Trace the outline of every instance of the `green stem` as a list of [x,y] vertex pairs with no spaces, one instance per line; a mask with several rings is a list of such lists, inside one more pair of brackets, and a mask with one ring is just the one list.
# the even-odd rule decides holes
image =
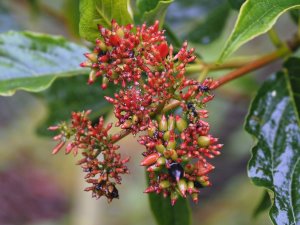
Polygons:
[[273,27],[272,30],[271,28],[268,32],[268,35],[271,41],[276,48],[279,48],[285,45],[286,44],[282,41],[280,39],[277,33]]

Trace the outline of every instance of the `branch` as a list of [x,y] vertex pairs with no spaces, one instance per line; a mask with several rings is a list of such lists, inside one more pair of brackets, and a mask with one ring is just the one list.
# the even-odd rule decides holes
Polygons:
[[284,45],[276,51],[266,55],[243,66],[231,72],[230,72],[217,80],[218,84],[213,88],[215,89],[221,86],[230,81],[238,78],[245,75],[250,72],[260,68],[279,59],[289,55],[292,52],[296,51],[300,44],[300,40],[298,36],[295,36],[293,40],[289,41]]

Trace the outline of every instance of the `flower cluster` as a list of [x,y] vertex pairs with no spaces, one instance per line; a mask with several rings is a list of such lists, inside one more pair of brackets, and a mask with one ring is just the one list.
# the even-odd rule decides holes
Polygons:
[[91,68],[89,79],[89,83],[94,82],[98,77],[102,77],[102,88],[105,89],[109,82],[116,84],[121,84],[122,88],[119,93],[115,94],[114,98],[108,97],[105,98],[115,106],[114,112],[119,121],[117,125],[127,129],[131,128],[135,133],[146,128],[149,121],[149,116],[144,116],[155,112],[160,105],[170,100],[174,95],[175,90],[183,89],[189,85],[184,76],[186,63],[187,64],[195,59],[193,55],[194,49],[188,50],[186,41],[179,52],[174,56],[172,46],[168,46],[164,36],[164,32],[159,30],[159,24],[157,20],[153,26],[147,27],[145,24],[140,27],[136,27],[136,32],[133,32],[133,26],[129,25],[122,27],[118,25],[115,21],[112,21],[112,29],[108,30],[99,25],[99,30],[102,37],[96,41],[96,46],[93,52],[85,54],[88,60],[82,63],[81,66]]
[[146,147],[145,157],[141,163],[142,166],[146,166],[149,173],[150,185],[145,191],[147,193],[154,192],[158,194],[162,193],[165,196],[170,196],[172,205],[174,205],[179,196],[185,197],[190,194],[194,202],[198,202],[199,189],[210,185],[209,179],[207,175],[215,167],[205,160],[220,154],[219,149],[223,146],[217,143],[218,139],[209,134],[210,125],[202,119],[208,116],[207,110],[203,109],[204,104],[213,97],[203,89],[203,87],[210,88],[210,85],[213,84],[211,80],[206,80],[193,95],[196,95],[191,102],[182,101],[181,106],[182,111],[180,115],[164,114],[151,121],[148,128],[148,134],[140,137],[139,142]]
[[60,129],[61,134],[54,139],[61,140],[53,152],[60,150],[68,138],[72,140],[67,143],[66,153],[73,151],[76,155],[79,148],[84,150],[80,153],[85,157],[78,162],[87,173],[85,180],[93,185],[85,190],[91,190],[96,197],[106,196],[110,200],[119,196],[115,184],[121,181],[120,174],[129,173],[125,165],[128,159],[120,160],[120,154],[116,153],[118,147],[114,143],[131,132],[134,136],[143,130],[138,142],[146,147],[141,165],[146,166],[149,176],[150,184],[145,193],[153,192],[170,197],[173,206],[179,196],[186,197],[189,193],[194,201],[198,201],[199,188],[209,186],[208,174],[214,167],[206,160],[220,154],[219,150],[222,146],[215,137],[209,134],[210,126],[204,119],[208,117],[208,113],[204,105],[215,97],[210,93],[217,83],[210,79],[206,79],[203,83],[185,77],[187,65],[195,60],[194,49],[188,49],[186,41],[179,51],[175,52],[172,45],[168,45],[163,31],[159,30],[159,25],[158,21],[148,28],[145,24],[135,28],[131,25],[120,26],[113,20],[110,30],[99,25],[100,36],[92,53],[85,53],[87,60],[80,65],[91,68],[88,83],[96,82],[98,78],[102,78],[102,88],[106,89],[110,85],[117,85],[118,91],[112,96],[106,96],[105,99],[114,106],[114,113],[117,120],[115,125],[121,129],[121,133],[113,135],[108,135],[108,131],[112,125],[104,126],[102,117],[98,124],[93,126],[87,118],[89,112],[73,113],[71,127],[67,127],[65,123],[53,129]]
[[103,117],[100,117],[99,122],[93,126],[92,123],[88,118],[90,111],[86,111],[87,112],[72,113],[71,125],[67,127],[66,122],[48,129],[53,130],[59,130],[60,134],[53,138],[60,141],[54,149],[52,154],[56,154],[66,143],[66,154],[72,153],[77,156],[79,150],[82,150],[81,154],[83,158],[78,161],[78,165],[82,165],[83,171],[87,173],[85,177],[87,183],[92,185],[84,190],[88,191],[92,191],[94,197],[98,198],[105,195],[109,201],[119,197],[117,188],[115,187],[116,183],[120,185],[121,181],[120,174],[124,174],[129,173],[125,163],[129,161],[129,158],[121,159],[121,155],[116,152],[120,146],[113,144],[117,137],[109,135],[108,132],[112,126],[112,123],[104,127],[104,122]]

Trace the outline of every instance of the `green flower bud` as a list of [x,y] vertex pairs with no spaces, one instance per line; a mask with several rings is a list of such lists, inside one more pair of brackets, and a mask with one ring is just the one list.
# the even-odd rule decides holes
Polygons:
[[184,156],[181,156],[182,161],[185,162],[187,162],[191,159],[186,155],[182,155]]
[[176,191],[172,191],[170,195],[171,200],[171,204],[173,207],[179,197],[178,192]]
[[197,140],[199,146],[204,148],[209,146],[210,144],[210,138],[207,136],[199,136]]
[[184,179],[180,179],[177,185],[179,189],[180,193],[183,197],[186,197],[187,184],[185,180]]
[[124,37],[124,32],[122,28],[119,28],[116,32],[117,35],[122,38]]
[[170,187],[171,184],[170,183],[168,180],[164,180],[160,182],[159,185],[160,188],[163,189]]
[[161,158],[158,158],[156,163],[158,166],[165,165],[166,161],[167,160],[163,157],[159,157]]
[[168,159],[169,158],[170,158],[172,154],[170,150],[167,150],[163,152],[164,157]]
[[153,127],[149,127],[148,130],[148,135],[151,137],[153,137],[155,132],[156,132],[156,130],[154,126]]
[[168,150],[170,151],[170,155],[171,159],[175,161],[176,159],[177,161],[178,156],[176,151],[174,150]]
[[187,128],[187,121],[179,116],[176,116],[176,126],[179,131],[180,132],[181,132]]
[[168,150],[173,149],[177,148],[176,147],[176,141],[174,140],[169,140],[167,146],[166,147]]
[[155,146],[157,151],[158,151],[158,152],[163,154],[166,150],[166,149],[163,144],[159,144]]
[[194,188],[194,182],[192,181],[188,181],[187,186],[188,191],[189,190],[193,190]]
[[170,131],[166,131],[163,136],[163,139],[166,141],[168,141],[170,137]]
[[159,123],[159,130],[162,131],[167,131],[167,126],[168,126],[166,117],[164,116],[166,115],[163,115]]
[[105,52],[107,49],[107,47],[104,42],[98,39],[96,42],[96,46],[100,48],[101,50]]
[[185,172],[190,173],[192,173],[194,170],[194,165],[192,164],[186,164],[186,166],[184,168]]
[[89,74],[89,78],[88,82],[91,83],[95,81],[96,77],[96,70],[92,69]]
[[168,130],[170,131],[175,129],[175,119],[173,115],[170,115],[168,119]]

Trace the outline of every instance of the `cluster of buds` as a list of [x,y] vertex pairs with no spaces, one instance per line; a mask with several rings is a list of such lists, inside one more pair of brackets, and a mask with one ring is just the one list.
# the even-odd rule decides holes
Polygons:
[[88,117],[91,111],[72,113],[71,125],[69,127],[65,122],[57,126],[49,127],[50,130],[57,130],[61,133],[53,138],[60,141],[53,150],[54,155],[66,145],[65,151],[66,155],[72,152],[76,156],[80,150],[83,158],[79,160],[77,164],[81,166],[84,172],[86,172],[85,179],[91,186],[86,188],[85,191],[92,191],[92,196],[98,198],[102,196],[106,196],[109,202],[113,199],[119,197],[118,191],[115,185],[121,183],[121,178],[120,174],[124,174],[128,173],[128,169],[125,165],[129,160],[129,158],[121,159],[120,153],[116,153],[120,146],[113,144],[118,137],[108,134],[108,132],[112,126],[112,123],[104,127],[104,122],[103,117],[100,117],[99,122],[93,126],[91,121]]
[[199,93],[196,93],[196,96],[201,96],[201,98],[194,97],[194,103],[182,101],[181,106],[182,111],[181,115],[165,114],[158,116],[152,120],[149,125],[147,134],[140,137],[139,142],[146,147],[147,151],[143,153],[145,158],[142,160],[141,165],[146,166],[149,173],[150,186],[144,191],[148,194],[152,192],[166,196],[170,196],[172,205],[174,205],[179,196],[186,198],[188,193],[194,202],[198,202],[199,189],[211,185],[207,174],[215,168],[207,160],[219,155],[222,144],[218,144],[218,139],[209,134],[209,124],[202,119],[208,118],[208,111],[203,109],[204,104],[212,97],[206,90],[201,90],[205,85],[205,89],[210,88],[204,84],[212,84],[212,81],[206,80],[200,87]]
[[[146,147],[141,165],[146,166],[149,175],[150,185],[144,192],[148,193],[153,192],[171,197],[171,202],[173,206],[179,196],[186,197],[189,193],[194,201],[198,201],[199,188],[211,185],[207,175],[214,167],[205,160],[220,154],[219,149],[223,146],[217,143],[218,140],[209,134],[209,124],[203,120],[209,115],[204,105],[214,97],[210,90],[214,88],[216,84],[212,79],[206,79],[203,83],[186,78],[186,65],[195,60],[194,49],[188,49],[186,41],[178,52],[174,52],[172,45],[168,45],[163,31],[159,30],[159,25],[158,21],[149,27],[144,24],[135,28],[131,25],[119,26],[113,19],[110,30],[98,25],[100,36],[96,41],[96,45],[92,53],[85,53],[87,60],[80,65],[91,68],[88,83],[92,83],[101,77],[102,81],[101,88],[106,89],[110,83],[118,87],[116,93],[112,96],[106,96],[105,99],[114,106],[114,114],[117,119],[116,126],[121,128],[121,133],[113,135],[108,135],[108,131],[112,125],[104,126],[102,117],[97,125],[93,126],[87,118],[89,112],[73,113],[71,127],[67,127],[65,123],[55,128],[60,130],[61,134],[54,139],[61,140],[54,150],[55,154],[69,139],[66,149],[66,154],[72,151],[77,155],[78,149],[82,149],[83,158],[78,162],[87,173],[85,180],[93,185],[85,190],[92,190],[94,197],[106,196],[110,200],[119,196],[115,185],[121,182],[120,174],[129,173],[125,165],[128,159],[120,160],[120,154],[115,153],[118,148],[114,143],[129,133],[135,135],[143,130],[149,134],[140,136],[139,143]],[[168,111],[174,110],[173,114]]]
[[174,97],[175,90],[184,89],[189,85],[185,77],[185,66],[196,58],[193,55],[194,49],[188,50],[186,41],[177,54],[173,56],[173,47],[168,45],[165,39],[164,32],[159,30],[159,23],[157,20],[153,26],[147,27],[145,24],[140,27],[136,27],[136,31],[133,31],[133,25],[120,26],[113,20],[111,30],[99,26],[99,31],[102,37],[97,39],[95,48],[92,53],[85,54],[88,60],[81,64],[82,67],[91,67],[88,83],[93,83],[98,77],[102,77],[102,88],[105,89],[110,82],[116,85],[121,84],[121,90],[112,97],[106,97],[106,100],[115,105],[114,112],[118,121],[117,125],[121,126],[121,128],[130,129],[135,133],[145,129],[149,121],[149,116],[144,115],[154,114],[157,108]]

